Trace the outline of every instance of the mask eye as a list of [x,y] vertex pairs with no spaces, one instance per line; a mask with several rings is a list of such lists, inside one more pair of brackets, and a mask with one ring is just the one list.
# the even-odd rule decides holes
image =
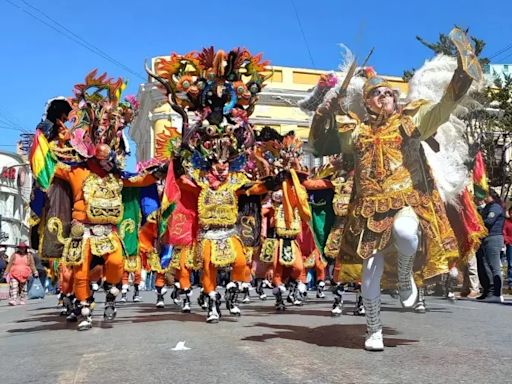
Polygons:
[[224,128],[224,130],[225,134],[230,135],[234,132],[234,127],[231,125],[229,125]]
[[206,127],[206,133],[210,136],[215,136],[217,133],[217,127],[213,125],[209,125],[211,126]]
[[252,94],[256,94],[256,93],[260,92],[261,89],[260,88],[258,84],[254,83],[252,83],[249,87],[249,89]]

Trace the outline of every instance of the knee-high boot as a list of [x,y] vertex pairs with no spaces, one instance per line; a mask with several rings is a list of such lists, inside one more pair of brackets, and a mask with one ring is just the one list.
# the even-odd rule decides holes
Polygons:
[[209,323],[218,323],[219,320],[221,316],[220,305],[220,294],[214,291],[209,293],[208,298],[208,312],[206,321]]
[[416,302],[418,294],[418,290],[413,277],[412,270],[416,252],[411,255],[404,255],[399,252],[398,267],[398,276],[399,294],[401,303],[404,308],[409,308],[413,307]]
[[365,349],[371,351],[381,351],[384,349],[382,333],[382,325],[380,316],[380,312],[381,300],[379,295],[377,298],[372,299],[368,299],[363,297],[363,303],[365,310],[365,314],[367,325],[367,334],[365,340]]
[[342,284],[337,284],[333,292],[334,298],[334,300],[331,312],[332,317],[333,316],[339,316],[342,314],[343,310],[343,300],[342,293],[344,292],[344,288]]

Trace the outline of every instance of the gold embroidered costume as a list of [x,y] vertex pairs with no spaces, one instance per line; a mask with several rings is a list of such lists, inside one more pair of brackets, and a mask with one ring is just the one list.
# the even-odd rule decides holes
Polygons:
[[392,225],[396,214],[404,207],[411,207],[418,217],[423,235],[423,253],[426,263],[423,269],[423,277],[428,278],[447,271],[447,259],[458,256],[457,243],[447,218],[444,205],[436,188],[423,154],[420,142],[432,135],[440,124],[447,119],[455,104],[455,100],[446,97],[441,102],[433,107],[424,101],[418,101],[408,104],[401,113],[397,113],[390,117],[385,124],[376,129],[365,123],[358,123],[354,129],[340,129],[344,149],[353,153],[356,163],[356,171],[354,181],[354,199],[350,205],[342,245],[343,252],[352,256],[356,255],[365,259],[380,251],[386,250],[390,244]]
[[230,173],[227,177],[226,181],[219,185],[218,189],[213,189],[210,185],[206,176],[201,174],[200,170],[195,170],[192,175],[193,179],[201,189],[198,200],[198,217],[200,229],[198,239],[198,255],[202,261],[205,257],[205,253],[209,253],[211,262],[215,267],[222,267],[230,265],[235,261],[237,254],[244,251],[243,245],[236,231],[235,226],[238,214],[238,199],[237,192],[241,187],[250,181],[243,173],[237,172]]

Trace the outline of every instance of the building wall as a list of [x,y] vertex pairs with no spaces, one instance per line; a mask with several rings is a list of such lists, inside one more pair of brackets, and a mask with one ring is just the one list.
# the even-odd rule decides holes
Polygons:
[[29,213],[28,205],[30,198],[32,180],[28,164],[24,162],[20,156],[14,153],[0,152],[0,243],[9,246],[11,253],[14,245],[18,244],[20,241],[29,242],[29,229],[28,225]]
[[[270,66],[269,71],[272,75],[265,84],[250,120],[254,124],[256,129],[269,125],[284,134],[292,130],[303,140],[307,141],[310,123],[310,117],[298,108],[297,103],[304,98],[317,83],[321,74],[329,71],[278,66]],[[137,161],[146,161],[154,155],[154,144],[155,136],[162,132],[163,127],[171,125],[180,128],[181,120],[177,114],[172,111],[165,97],[149,78],[148,83],[142,84],[139,89],[138,98],[141,103],[140,110],[128,132],[137,145]],[[405,95],[407,91],[407,83],[398,77],[383,76]],[[153,58],[153,65],[157,58]],[[307,161],[312,164],[314,160]]]
[[503,79],[505,75],[512,76],[512,64],[489,64],[484,66],[483,71],[485,76],[488,81],[492,82],[496,76],[500,77]]

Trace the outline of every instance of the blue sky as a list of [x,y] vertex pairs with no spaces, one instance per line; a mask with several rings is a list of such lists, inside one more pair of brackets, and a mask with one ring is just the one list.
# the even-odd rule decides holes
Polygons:
[[485,55],[490,56],[505,48],[510,48],[492,60],[496,63],[512,62],[512,1],[494,1],[493,6],[483,7],[484,2],[471,0],[389,1],[298,0],[220,1],[197,1],[193,2],[162,0],[147,1],[129,0],[121,1],[89,0],[85,1],[53,0],[0,0],[1,32],[0,89],[0,150],[13,150],[21,130],[31,132],[39,121],[46,100],[57,95],[70,95],[74,84],[82,81],[86,73],[93,68],[130,79],[126,94],[136,93],[143,74],[144,59],[175,52],[183,53],[211,45],[228,50],[237,46],[243,46],[254,52],[261,52],[274,64],[330,70],[336,68],[340,60],[339,43],[344,43],[360,56],[364,56],[372,46],[376,48],[370,63],[379,73],[400,76],[404,69],[419,67],[432,53],[415,40],[417,34],[434,42],[441,32],[448,33],[454,24],[470,28],[470,33],[486,41]]

